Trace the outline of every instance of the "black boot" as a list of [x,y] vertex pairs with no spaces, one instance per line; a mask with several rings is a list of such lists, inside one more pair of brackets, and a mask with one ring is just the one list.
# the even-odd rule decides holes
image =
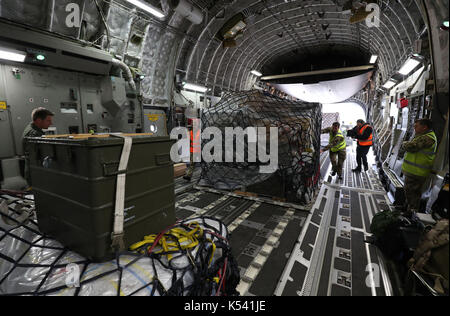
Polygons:
[[334,171],[330,174],[333,176],[335,176],[337,174],[336,171]]
[[361,171],[361,167],[356,167],[358,168],[352,169],[352,172],[356,172],[360,173]]
[[183,180],[184,179],[189,182],[191,181],[191,177],[189,176],[183,176]]

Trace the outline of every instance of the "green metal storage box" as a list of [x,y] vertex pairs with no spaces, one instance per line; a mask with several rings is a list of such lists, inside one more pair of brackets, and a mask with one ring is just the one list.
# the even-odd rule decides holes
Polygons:
[[[30,167],[39,228],[44,233],[56,239],[70,249],[95,262],[102,262],[114,258],[115,254],[111,247],[111,235],[114,223],[115,199],[118,168],[124,140],[116,137],[72,139],[66,138],[29,138]],[[124,239],[125,247],[142,240],[145,235],[159,233],[175,222],[175,206],[173,164],[170,158],[170,149],[174,142],[167,137],[134,136],[126,174],[126,180],[124,216]]]

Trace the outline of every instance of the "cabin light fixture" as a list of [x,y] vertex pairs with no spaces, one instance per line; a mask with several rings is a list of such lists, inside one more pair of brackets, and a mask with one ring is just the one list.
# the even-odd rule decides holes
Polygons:
[[208,89],[207,87],[195,84],[186,82],[183,82],[182,85],[183,89],[186,90],[190,90],[198,92],[205,93],[209,90]]
[[400,69],[399,72],[400,74],[405,76],[410,74],[422,61],[418,58],[420,58],[420,55],[415,54],[408,58],[408,59],[403,65]]
[[37,50],[33,48],[28,47],[24,50],[26,50],[27,57],[34,62],[44,62],[47,58],[47,57],[46,53],[40,50]]
[[163,12],[157,8],[149,4],[139,0],[125,0],[128,2],[145,11],[155,16],[160,19],[164,18],[165,16]]
[[262,75],[262,73],[256,70],[252,70],[251,73],[252,74],[258,77],[261,77]]
[[448,31],[449,29],[449,20],[448,18],[444,20],[440,27],[440,29],[444,31]]
[[246,24],[244,21],[240,20],[224,34],[224,38],[226,39],[231,38],[235,38],[239,33],[243,31],[246,26]]
[[25,52],[0,47],[0,59],[1,59],[18,62],[24,62],[27,55]]
[[150,132],[155,133],[157,133],[158,129],[156,125],[152,124],[150,124]]
[[238,13],[227,21],[222,27],[216,35],[216,38],[223,42],[223,47],[226,48],[233,47],[237,46],[236,40],[242,35],[247,25],[243,13]]
[[393,87],[398,83],[392,79],[389,79],[383,86],[383,88],[387,89],[391,89]]
[[35,56],[36,60],[40,61],[44,61],[46,58],[46,56],[42,54],[38,54]]
[[378,59],[378,55],[372,55],[370,60],[370,64],[375,64]]

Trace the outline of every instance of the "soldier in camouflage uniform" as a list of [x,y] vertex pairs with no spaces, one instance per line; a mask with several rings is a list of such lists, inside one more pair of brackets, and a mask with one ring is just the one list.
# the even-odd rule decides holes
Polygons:
[[330,158],[332,165],[332,176],[338,174],[339,180],[342,180],[342,172],[344,163],[346,159],[346,143],[345,138],[340,130],[340,122],[334,122],[332,127],[326,128],[321,131],[322,135],[326,133],[330,135],[330,141],[328,145],[321,150],[321,153],[326,152],[324,151],[330,150]]
[[26,127],[23,133],[22,140],[22,144],[25,157],[25,178],[30,186],[31,184],[31,178],[29,168],[29,151],[27,145],[27,137],[40,137],[45,134],[43,130],[52,125],[52,117],[55,115],[50,111],[42,107],[33,110],[31,115],[32,121]]
[[419,211],[423,186],[432,170],[437,150],[437,139],[435,133],[431,130],[432,126],[432,122],[428,119],[420,119],[415,124],[415,132],[416,134],[413,140],[408,142],[404,142],[401,149],[406,152],[402,169],[405,179],[404,187],[406,200],[408,206],[407,213],[410,215],[415,212]]

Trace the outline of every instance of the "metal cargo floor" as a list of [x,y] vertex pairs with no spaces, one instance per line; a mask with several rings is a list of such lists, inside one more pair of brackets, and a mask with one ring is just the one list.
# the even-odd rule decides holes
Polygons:
[[347,151],[347,158],[344,171],[344,179],[340,182],[336,177],[332,179],[327,169],[325,180],[303,230],[299,237],[276,291],[274,295],[329,296],[384,296],[393,294],[392,286],[387,271],[386,264],[377,248],[365,241],[370,235],[370,224],[374,215],[384,209],[390,207],[388,198],[374,171],[370,168],[369,172],[354,173],[350,170],[356,166],[355,148],[349,147]]
[[[190,189],[178,195],[176,207],[177,216],[182,219],[201,215],[212,216],[222,220],[230,229],[232,250],[240,268],[241,280],[237,290],[243,295],[269,296],[273,295],[288,296],[318,295],[323,296],[376,296],[392,295],[393,291],[383,258],[376,247],[364,241],[370,234],[370,224],[372,216],[390,205],[387,196],[373,169],[359,174],[350,171],[355,165],[355,147],[348,147],[348,153],[342,182],[330,176],[330,162],[326,153],[321,156],[321,172],[324,182],[313,205],[306,207],[235,194],[191,185]],[[375,273],[368,273],[372,268]]]
[[302,207],[285,203],[219,191],[211,189],[196,187],[189,192],[183,193],[184,197],[176,202],[176,214],[178,218],[183,219],[200,215],[214,217],[226,224],[231,234],[231,244],[232,252],[238,263],[242,280],[238,288],[240,294],[250,295],[269,296],[273,294],[298,236],[301,232],[309,212]]

